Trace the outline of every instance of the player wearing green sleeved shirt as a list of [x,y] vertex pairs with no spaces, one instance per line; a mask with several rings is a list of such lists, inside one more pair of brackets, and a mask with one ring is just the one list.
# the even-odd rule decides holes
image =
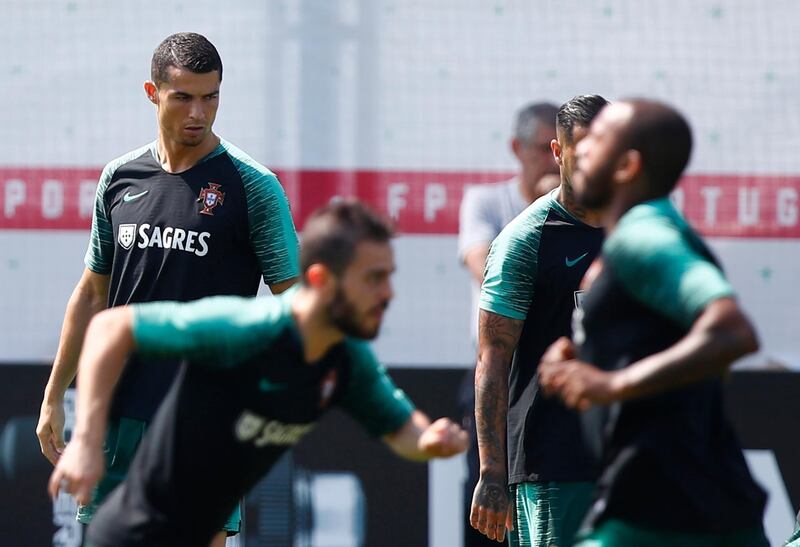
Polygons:
[[588,125],[608,101],[598,95],[579,95],[566,102],[556,111],[556,138],[550,145],[560,172],[560,186],[537,200],[506,226],[492,244],[480,296],[479,353],[475,377],[475,420],[480,458],[480,478],[472,496],[470,524],[490,539],[502,541],[507,526],[510,546],[559,547],[570,545],[590,504],[593,482],[597,478],[598,461],[585,445],[577,413],[556,400],[545,397],[538,388],[537,367],[546,348],[559,337],[570,335],[572,312],[581,302],[580,280],[599,251],[604,236],[595,212],[578,206],[571,194],[575,147],[588,129]]
[[155,303],[120,307],[100,313],[91,323],[79,364],[78,415],[74,434],[50,480],[50,493],[55,496],[60,488],[75,494],[79,501],[86,501],[102,469],[102,434],[114,384],[122,373],[126,356],[135,348],[148,355],[181,357],[187,360],[156,416],[123,484],[112,493],[89,527],[88,538],[94,547],[205,545],[240,498],[272,467],[282,453],[300,440],[330,406],[341,406],[372,435],[381,437],[400,457],[416,460],[450,456],[467,449],[467,435],[447,417],[431,423],[391,381],[364,341],[376,337],[392,293],[393,253],[390,245],[391,227],[359,202],[337,201],[316,212],[306,223],[301,254],[302,285],[275,299],[211,298],[191,303]]
[[562,338],[549,348],[540,365],[540,381],[546,392],[558,394],[568,406],[586,410],[585,420],[604,419],[603,469],[580,547],[687,546],[766,547],[762,521],[766,495],[751,478],[740,447],[723,409],[722,377],[734,360],[758,348],[755,331],[735,300],[733,291],[709,249],[667,199],[687,164],[691,149],[691,132],[685,119],[672,108],[654,101],[629,100],[605,108],[591,125],[588,135],[578,145],[574,195],[585,206],[599,209],[607,236],[600,259],[587,271],[582,309],[575,313],[574,342]]
[[[37,432],[43,452],[54,465],[63,449],[64,410],[62,397],[73,379],[86,326],[93,315],[104,308],[142,302],[166,300],[187,301],[214,295],[255,296],[262,278],[276,294],[291,286],[299,274],[297,238],[286,197],[275,175],[228,142],[211,132],[217,111],[223,64],[213,44],[195,33],[178,33],[165,38],[152,55],[151,79],[144,86],[147,97],[158,109],[158,139],[109,163],[102,172],[97,189],[90,240],[85,259],[86,269],[67,306],[59,347],[45,392]],[[153,359],[134,353],[114,394],[108,433],[109,466],[90,504],[79,507],[78,520],[88,524],[98,503],[121,481],[146,428],[178,372],[178,359]],[[224,527],[229,533],[238,531],[240,518],[236,513]]]

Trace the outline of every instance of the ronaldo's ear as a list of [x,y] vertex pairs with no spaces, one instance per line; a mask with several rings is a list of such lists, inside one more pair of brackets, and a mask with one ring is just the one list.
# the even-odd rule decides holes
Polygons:
[[156,86],[154,82],[148,80],[144,84],[144,88],[146,95],[150,101],[154,104],[158,105],[158,91]]
[[557,139],[552,139],[550,143],[550,147],[555,161],[559,166],[563,166],[562,159],[562,148]]

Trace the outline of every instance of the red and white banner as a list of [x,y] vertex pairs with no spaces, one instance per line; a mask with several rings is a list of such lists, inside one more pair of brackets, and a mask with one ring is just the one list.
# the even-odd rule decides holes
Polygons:
[[[456,234],[458,230],[458,209],[464,190],[468,185],[501,181],[511,177],[510,173],[337,170],[277,170],[290,201],[299,228],[313,210],[336,196],[354,196],[395,219],[400,232],[410,234]],[[692,175],[684,178],[673,198],[691,223],[705,235],[715,237],[764,238],[800,238],[800,176]],[[96,181],[101,170],[97,168],[0,168],[0,229],[41,229],[84,230],[90,226]]]

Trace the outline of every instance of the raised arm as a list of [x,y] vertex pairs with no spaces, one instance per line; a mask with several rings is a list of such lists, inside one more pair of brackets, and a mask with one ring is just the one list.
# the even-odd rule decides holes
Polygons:
[[64,448],[64,412],[63,401],[65,392],[75,377],[84,336],[89,322],[95,314],[106,308],[109,288],[109,275],[98,274],[87,268],[75,288],[68,303],[63,323],[59,344],[47,384],[46,384],[36,432],[42,452],[54,466]]
[[475,420],[480,460],[480,477],[474,492],[470,519],[471,525],[492,539],[503,541],[508,513],[508,487],[506,445],[506,436],[508,400],[508,378],[510,365],[524,322],[480,309],[479,320],[479,352],[475,380]]

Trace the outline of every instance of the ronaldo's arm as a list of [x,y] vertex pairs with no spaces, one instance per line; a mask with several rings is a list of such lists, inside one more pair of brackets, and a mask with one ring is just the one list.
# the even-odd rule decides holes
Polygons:
[[481,309],[479,316],[479,352],[475,378],[475,420],[480,460],[480,478],[474,493],[470,520],[472,525],[491,539],[502,539],[508,509],[506,455],[506,427],[508,400],[508,379],[510,363],[521,333],[524,322]]
[[59,344],[48,381],[46,385],[36,432],[42,452],[54,466],[64,446],[63,432],[64,428],[64,417],[63,400],[65,392],[75,377],[82,345],[87,326],[94,315],[106,308],[109,288],[109,275],[98,274],[87,268],[75,288],[68,303],[61,332]]

